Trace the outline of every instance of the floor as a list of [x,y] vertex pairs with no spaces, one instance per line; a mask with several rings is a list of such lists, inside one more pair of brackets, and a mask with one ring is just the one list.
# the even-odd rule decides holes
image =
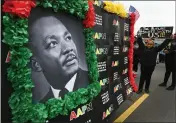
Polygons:
[[[176,98],[175,93],[176,91],[168,91],[164,88],[162,87],[158,87],[158,84],[161,83],[164,78],[165,66],[163,63],[161,63],[157,65],[152,77],[151,83],[150,90],[151,91],[148,97],[136,108],[133,113],[129,115],[123,122],[176,122]],[[134,101],[129,100],[125,101],[121,106],[110,118],[109,123],[113,123],[111,122],[118,123],[117,118],[122,115],[128,109],[143,96],[143,94],[138,95],[134,93],[132,99]],[[137,84],[139,80],[140,71],[138,72],[138,76],[136,79]],[[169,86],[171,82],[171,78],[170,78],[168,83],[168,87]]]

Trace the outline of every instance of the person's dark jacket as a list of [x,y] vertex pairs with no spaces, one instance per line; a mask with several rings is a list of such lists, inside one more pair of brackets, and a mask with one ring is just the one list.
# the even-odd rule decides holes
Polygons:
[[172,58],[171,59],[173,67],[173,68],[176,72],[176,39],[173,39],[175,40],[171,43],[171,47],[169,51],[170,53]]
[[141,37],[138,37],[137,41],[141,50],[141,52],[140,61],[141,65],[146,66],[156,66],[156,61],[158,52],[159,52],[165,47],[172,41],[171,39],[167,39],[160,45],[156,47],[151,48],[147,48],[144,44]]
[[[171,67],[173,63],[173,62],[172,58],[173,60],[173,51],[172,53],[171,48],[172,46],[167,46],[163,49],[168,51],[169,52],[165,54],[165,63],[170,65]],[[170,44],[172,45],[172,43]]]

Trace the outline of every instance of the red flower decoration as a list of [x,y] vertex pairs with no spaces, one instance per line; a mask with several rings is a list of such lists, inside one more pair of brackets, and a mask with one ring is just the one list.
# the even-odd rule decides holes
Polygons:
[[133,55],[134,41],[135,40],[134,35],[134,29],[135,19],[135,15],[133,12],[130,16],[130,46],[128,56],[129,62],[129,66],[128,67],[129,73],[128,71],[130,83],[132,87],[135,92],[138,90],[137,86],[135,82],[135,79],[134,78],[136,77],[133,72]]
[[87,13],[86,16],[85,20],[83,20],[83,23],[86,28],[91,28],[95,25],[94,20],[95,22],[95,11],[93,6],[93,2],[92,1],[88,1],[89,8]]
[[36,4],[34,0],[5,0],[5,2],[3,6],[3,12],[6,12],[11,14],[16,15],[22,18],[27,18],[30,14],[31,8],[36,6]]

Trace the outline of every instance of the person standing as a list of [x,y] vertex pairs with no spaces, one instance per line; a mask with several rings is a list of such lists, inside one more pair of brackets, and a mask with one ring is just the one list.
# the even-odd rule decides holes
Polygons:
[[165,64],[166,70],[165,74],[164,81],[163,83],[159,84],[159,86],[164,87],[168,86],[167,85],[167,83],[171,73],[172,73],[172,82],[171,86],[168,87],[167,90],[174,90],[176,85],[176,34],[174,34],[174,41],[167,46],[164,50],[165,54],[166,52],[165,60]]
[[144,82],[146,82],[145,87],[145,92],[148,93],[149,93],[149,89],[150,85],[151,77],[156,65],[156,63],[157,53],[159,52],[165,47],[173,40],[169,39],[166,39],[162,44],[157,47],[154,47],[154,41],[151,39],[147,40],[147,42],[145,46],[143,42],[142,43],[142,38],[140,37],[138,37],[137,41],[142,52],[141,53],[140,61],[141,65],[141,72],[140,79],[139,88],[137,92],[138,94],[142,92],[143,88]]

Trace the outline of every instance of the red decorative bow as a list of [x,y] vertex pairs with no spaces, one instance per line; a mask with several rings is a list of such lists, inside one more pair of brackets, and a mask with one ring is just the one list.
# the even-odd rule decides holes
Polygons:
[[85,20],[83,20],[84,27],[89,28],[91,28],[96,24],[94,23],[95,19],[95,11],[93,6],[93,2],[92,1],[88,1],[89,8],[87,13],[86,16]]
[[35,7],[36,6],[36,2],[33,0],[5,0],[5,2],[3,6],[3,12],[6,12],[11,14],[16,15],[22,18],[27,18],[30,14],[31,8]]

